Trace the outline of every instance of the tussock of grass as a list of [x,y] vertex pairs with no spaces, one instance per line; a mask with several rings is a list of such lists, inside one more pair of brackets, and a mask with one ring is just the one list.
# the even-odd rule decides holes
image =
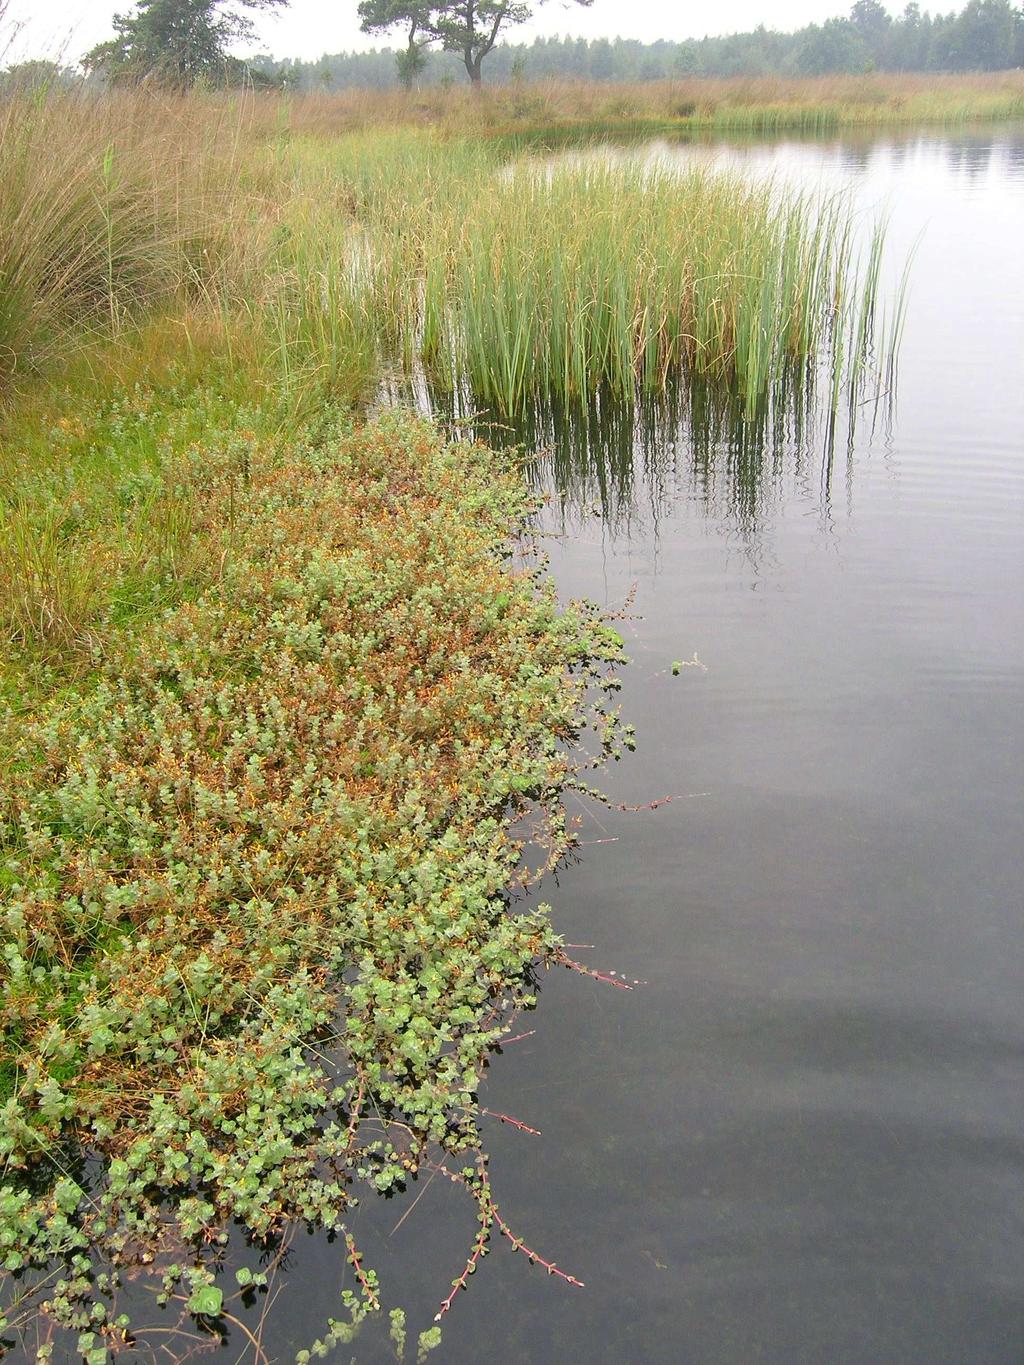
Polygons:
[[153,96],[144,102],[130,96],[99,99],[55,91],[40,99],[26,93],[0,100],[0,383],[19,380],[53,359],[66,357],[69,343],[115,332],[142,313],[201,296],[214,286],[233,248],[225,221],[238,172],[231,126],[238,123],[226,109]]

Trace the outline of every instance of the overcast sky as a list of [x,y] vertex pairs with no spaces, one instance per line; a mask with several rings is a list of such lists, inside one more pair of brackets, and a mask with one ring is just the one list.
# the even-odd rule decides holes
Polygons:
[[[536,35],[568,34],[590,38],[623,36],[649,41],[661,38],[670,40],[748,30],[762,23],[783,31],[848,11],[851,0],[775,0],[770,9],[763,0],[721,0],[687,4],[679,0],[595,0],[589,9],[561,0],[546,0],[532,22],[507,31],[507,36],[529,41]],[[111,34],[110,21],[113,11],[131,9],[131,0],[8,0],[0,45],[0,65],[16,57],[64,55],[68,62]],[[295,0],[281,13],[257,16],[261,49],[280,57],[310,58],[333,52],[383,44],[360,33],[355,15],[357,0]]]

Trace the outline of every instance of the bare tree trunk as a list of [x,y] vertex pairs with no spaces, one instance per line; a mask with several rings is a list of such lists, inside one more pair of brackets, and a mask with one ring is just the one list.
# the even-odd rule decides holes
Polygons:
[[475,6],[475,0],[467,0],[465,8],[466,31],[463,50],[464,54],[464,61],[473,89],[479,89],[481,85],[481,64],[484,53],[476,49]]

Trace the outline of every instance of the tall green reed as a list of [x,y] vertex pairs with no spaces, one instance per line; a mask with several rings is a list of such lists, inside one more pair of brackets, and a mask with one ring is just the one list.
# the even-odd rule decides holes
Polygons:
[[791,386],[825,367],[834,404],[846,383],[856,389],[869,371],[877,339],[883,224],[868,231],[863,263],[855,250],[854,220],[847,200],[794,193],[777,184],[701,167],[680,174],[636,160],[613,164],[595,160],[554,165],[522,159],[504,165],[473,143],[444,143],[419,134],[386,142],[400,164],[337,147],[328,202],[347,198],[348,215],[321,211],[309,239],[329,243],[330,270],[345,281],[347,313],[359,313],[366,337],[374,335],[380,356],[406,372],[420,370],[436,392],[466,388],[477,401],[508,413],[540,394],[582,400],[600,389],[622,400],[658,391],[679,375],[733,392],[751,414],[782,381]]

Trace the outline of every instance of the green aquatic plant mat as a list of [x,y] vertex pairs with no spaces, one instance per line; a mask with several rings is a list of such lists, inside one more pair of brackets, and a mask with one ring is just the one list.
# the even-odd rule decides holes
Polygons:
[[[164,614],[108,657],[87,686],[19,721],[2,809],[3,1075],[0,1253],[14,1278],[12,1328],[23,1320],[37,1279],[51,1318],[94,1337],[93,1352],[124,1340],[125,1324],[114,1316],[118,1267],[148,1265],[160,1248],[179,1247],[170,1282],[184,1278],[191,1312],[212,1315],[221,1304],[205,1256],[233,1219],[260,1238],[297,1219],[342,1232],[356,1187],[394,1190],[427,1158],[479,1148],[476,1093],[481,1068],[516,1008],[533,1003],[532,969],[559,954],[546,907],[515,914],[506,894],[521,862],[516,823],[528,809],[539,818],[553,859],[572,842],[558,800],[566,784],[583,783],[582,727],[594,724],[597,757],[630,740],[606,705],[622,640],[591,606],[560,606],[537,561],[510,552],[530,508],[520,470],[478,445],[446,444],[427,422],[395,414],[247,473],[210,455],[209,500],[229,503],[217,583]],[[376,1294],[351,1240],[348,1249],[368,1303]]]

